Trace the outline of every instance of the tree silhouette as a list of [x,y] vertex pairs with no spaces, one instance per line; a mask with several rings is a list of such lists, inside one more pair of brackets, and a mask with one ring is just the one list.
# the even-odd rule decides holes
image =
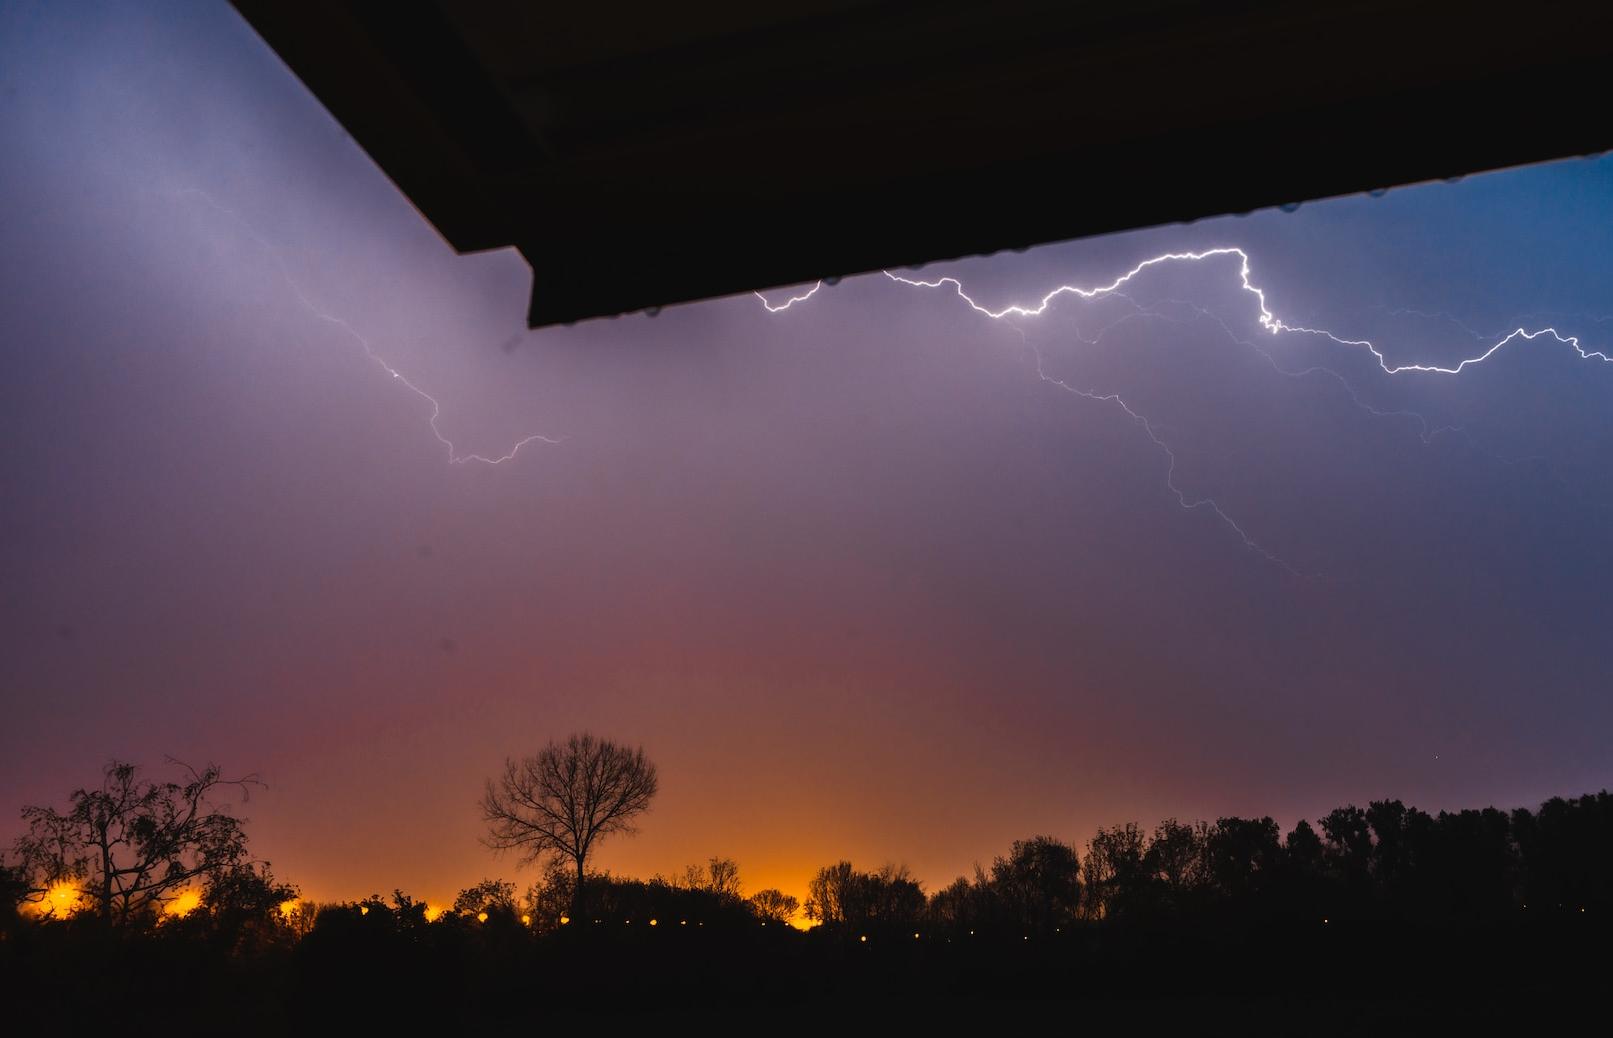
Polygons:
[[1079,863],[1077,853],[1071,846],[1049,836],[1038,836],[1014,842],[1008,856],[995,858],[991,871],[990,888],[1000,901],[1014,927],[1022,931],[1055,929],[1073,924],[1079,905]]
[[844,904],[845,896],[854,881],[855,874],[850,862],[843,860],[834,865],[822,867],[809,883],[805,912],[808,919],[817,921],[828,927],[844,922],[846,914]]
[[1190,825],[1169,817],[1158,824],[1144,854],[1143,867],[1161,900],[1172,907],[1183,908],[1208,881],[1208,864],[1206,858],[1209,830],[1204,824]]
[[640,749],[630,749],[585,733],[571,735],[564,744],[551,742],[538,753],[519,760],[507,759],[502,776],[487,780],[481,804],[489,830],[484,842],[494,850],[520,850],[522,864],[555,860],[568,861],[576,868],[572,910],[581,919],[587,860],[598,841],[613,833],[632,833],[632,820],[646,809],[658,788],[656,769]]
[[749,899],[749,903],[757,914],[765,921],[780,923],[788,923],[795,915],[799,907],[798,899],[775,888],[769,888],[757,892]]
[[842,928],[849,933],[863,933],[870,929],[885,931],[909,929],[920,919],[926,907],[926,900],[920,884],[912,878],[906,867],[887,864],[877,872],[865,873],[855,871],[847,860],[822,868],[809,884],[809,898],[805,907],[807,918],[821,922],[829,929]]
[[484,915],[499,915],[513,919],[519,915],[515,897],[515,882],[487,879],[480,883],[460,891],[450,909],[457,915],[476,917]]
[[1246,819],[1232,817],[1219,819],[1207,835],[1205,855],[1208,880],[1222,897],[1240,901],[1266,890],[1279,870],[1283,857],[1279,827],[1272,818]]
[[241,888],[244,878],[263,879],[252,872],[241,820],[217,807],[209,798],[226,786],[243,792],[262,783],[254,776],[226,780],[217,764],[200,769],[169,759],[185,772],[185,782],[142,782],[137,765],[114,760],[105,765],[101,787],[74,790],[65,813],[48,806],[26,806],[21,813],[29,828],[14,847],[28,885],[26,899],[42,902],[53,888],[72,885],[97,916],[120,925],[149,920],[178,898],[203,885],[218,893]]
[[1107,829],[1100,828],[1089,842],[1087,853],[1081,864],[1089,917],[1108,918],[1134,907],[1144,892],[1146,836],[1135,822]]
[[738,866],[735,860],[712,856],[706,865],[691,864],[685,868],[683,876],[673,879],[672,884],[691,890],[707,891],[720,897],[740,899],[742,887]]
[[263,863],[246,863],[213,873],[206,878],[201,904],[207,910],[189,915],[184,921],[207,933],[214,939],[238,952],[250,947],[270,944],[293,935],[289,914],[301,901],[296,887],[277,880]]

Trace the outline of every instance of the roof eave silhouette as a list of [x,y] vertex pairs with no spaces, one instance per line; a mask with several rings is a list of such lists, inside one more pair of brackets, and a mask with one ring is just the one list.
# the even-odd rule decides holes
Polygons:
[[1613,6],[1544,0],[1521,6],[1391,0],[1226,3],[1148,0],[1103,6],[1028,0],[983,3],[853,0],[760,4],[544,6],[503,2],[325,3],[233,0],[237,8],[457,251],[516,246],[534,269],[528,326],[538,327],[735,293],[1309,200],[1606,150],[1613,142],[1613,123],[1583,115],[1607,106]]

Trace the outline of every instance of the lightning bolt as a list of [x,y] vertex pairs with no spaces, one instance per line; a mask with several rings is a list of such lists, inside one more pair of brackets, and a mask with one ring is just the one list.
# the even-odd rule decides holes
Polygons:
[[1196,312],[1200,316],[1217,324],[1231,341],[1251,349],[1265,359],[1275,372],[1287,378],[1298,380],[1312,376],[1323,376],[1337,383],[1360,411],[1379,418],[1399,417],[1411,419],[1419,424],[1419,437],[1425,445],[1431,444],[1436,436],[1446,433],[1463,432],[1463,427],[1452,425],[1433,426],[1424,414],[1407,409],[1388,410],[1376,407],[1363,400],[1353,384],[1340,373],[1324,365],[1314,365],[1296,370],[1284,368],[1268,350],[1234,332],[1224,319],[1206,308],[1184,301],[1172,301]]
[[431,409],[428,424],[435,438],[446,449],[449,463],[455,465],[479,464],[494,466],[513,460],[523,448],[538,442],[553,445],[563,443],[567,438],[533,434],[516,441],[504,454],[493,456],[459,451],[451,439],[444,435],[438,424],[442,411],[440,402],[384,359],[369,340],[346,320],[319,307],[309,296],[292,275],[280,251],[235,211],[225,206],[201,189],[191,188],[177,192],[181,196],[199,198],[215,210],[228,216],[250,238],[263,248],[273,259],[282,279],[304,310],[320,321],[338,328],[360,346],[366,357],[396,382],[429,404]]
[[[910,287],[931,290],[950,289],[967,307],[991,320],[1008,322],[1030,346],[1014,319],[1039,318],[1062,296],[1086,300],[1115,296],[1131,300],[1120,290],[1149,269],[1163,264],[1198,263],[1221,257],[1237,257],[1239,289],[1256,300],[1258,325],[1272,336],[1287,333],[1321,337],[1336,345],[1367,351],[1383,373],[1391,376],[1411,373],[1454,376],[1486,361],[1516,341],[1530,342],[1542,336],[1573,349],[1581,359],[1613,362],[1606,352],[1586,349],[1577,336],[1565,335],[1550,326],[1531,331],[1521,326],[1499,337],[1484,337],[1456,321],[1463,330],[1482,342],[1494,338],[1487,348],[1450,366],[1420,363],[1391,364],[1384,350],[1370,340],[1345,338],[1328,330],[1287,323],[1270,309],[1265,290],[1252,281],[1251,257],[1242,247],[1222,246],[1198,251],[1168,252],[1145,259],[1107,283],[1088,287],[1061,284],[1046,293],[1033,305],[1013,304],[995,310],[971,297],[958,277],[947,276],[929,280],[907,277],[883,270],[889,280]],[[1184,510],[1207,510],[1240,538],[1244,546],[1297,576],[1297,570],[1251,537],[1212,497],[1191,497],[1176,484],[1177,455],[1148,418],[1116,394],[1078,387],[1047,373],[1040,350],[1032,347],[1038,379],[1087,400],[1115,405],[1138,425],[1167,458],[1166,486]],[[1233,341],[1255,349],[1280,374],[1293,379],[1321,374],[1339,382],[1359,409],[1380,417],[1400,416],[1418,421],[1424,444],[1442,433],[1461,431],[1455,426],[1432,427],[1425,416],[1413,411],[1377,409],[1364,401],[1349,381],[1332,369],[1317,364],[1297,371],[1283,368],[1267,350],[1235,334],[1222,318],[1195,304],[1183,304],[1219,324]],[[780,313],[815,296],[823,286],[821,279],[807,292],[774,304],[759,292],[755,294],[769,313]],[[1109,329],[1138,316],[1162,317],[1160,313],[1140,310],[1103,329],[1090,343],[1095,344]]]
[[812,298],[824,285],[823,281],[819,280],[804,294],[790,297],[780,304],[772,304],[761,292],[752,292],[769,313],[777,313],[785,311],[797,304]]
[[1103,393],[1078,387],[1045,372],[1041,350],[1031,347],[1036,361],[1036,373],[1040,380],[1072,394],[1094,402],[1114,404],[1130,418],[1164,454],[1168,460],[1166,475],[1166,486],[1183,509],[1189,511],[1207,509],[1240,538],[1244,547],[1262,556],[1294,576],[1306,576],[1283,559],[1253,539],[1213,498],[1206,496],[1192,498],[1175,483],[1178,458],[1168,442],[1159,435],[1151,421],[1133,408],[1117,392]]
[[[1515,340],[1531,341],[1547,334],[1560,344],[1571,346],[1582,359],[1613,361],[1606,353],[1586,350],[1576,336],[1564,336],[1552,326],[1530,331],[1521,326],[1501,338],[1480,354],[1462,360],[1453,367],[1430,364],[1391,365],[1382,350],[1369,340],[1343,338],[1327,330],[1289,324],[1269,310],[1265,291],[1251,281],[1251,258],[1243,248],[1224,246],[1196,252],[1165,253],[1144,260],[1108,284],[1089,288],[1063,284],[1046,293],[1034,308],[1015,304],[996,311],[983,306],[968,295],[957,278],[945,277],[930,281],[910,279],[885,271],[886,278],[909,286],[935,289],[951,285],[958,296],[977,312],[996,320],[1011,316],[1038,317],[1060,296],[1071,295],[1087,300],[1112,294],[1148,269],[1165,263],[1198,262],[1221,256],[1238,256],[1240,288],[1258,301],[1258,323],[1271,334],[1286,332],[1324,337],[1338,345],[1363,348],[1371,353],[1380,369],[1390,375],[1412,372],[1451,375],[1459,374],[1468,367],[1484,362]],[[779,309],[786,309],[794,303],[785,303]]]

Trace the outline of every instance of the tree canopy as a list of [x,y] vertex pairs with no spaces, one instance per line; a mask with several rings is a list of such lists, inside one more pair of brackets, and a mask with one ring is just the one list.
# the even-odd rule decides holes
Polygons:
[[84,906],[111,923],[131,923],[201,903],[204,895],[264,886],[265,876],[249,856],[242,820],[214,799],[232,789],[244,799],[250,788],[263,784],[253,775],[229,780],[215,763],[198,769],[174,760],[168,761],[183,773],[179,781],[156,782],[142,779],[137,765],[114,760],[104,766],[101,784],[72,791],[66,811],[50,806],[26,806],[21,813],[28,829],[13,847],[25,885],[24,899],[47,909],[71,890],[75,908]]
[[518,760],[507,758],[502,774],[486,783],[481,805],[489,831],[483,841],[496,850],[519,850],[522,863],[540,863],[558,858],[574,865],[576,877],[575,897],[580,898],[586,875],[586,864],[596,844],[609,834],[634,832],[634,819],[645,811],[658,789],[657,771],[640,748],[632,749],[586,733],[573,734],[563,743],[552,741],[538,753]]

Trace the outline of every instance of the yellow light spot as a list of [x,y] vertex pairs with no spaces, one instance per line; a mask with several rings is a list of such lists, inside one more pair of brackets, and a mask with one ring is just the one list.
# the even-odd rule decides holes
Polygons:
[[369,910],[369,906],[364,906],[360,906],[361,915],[367,915]]
[[861,943],[867,943],[867,935],[862,935],[859,939]]
[[278,911],[282,918],[289,918],[297,909],[300,903],[299,899],[293,898],[281,902],[278,907]]
[[569,917],[565,915],[561,915],[558,922],[562,925],[567,925],[571,921]]
[[656,927],[658,924],[658,920],[654,918],[649,920],[649,925],[652,927]]
[[427,922],[435,922],[443,916],[444,912],[443,907],[435,905],[428,904],[424,911],[424,917]]
[[681,920],[679,925],[686,926],[687,924],[687,920]]
[[176,918],[183,918],[200,907],[202,898],[199,890],[191,889],[183,892],[164,906],[163,911],[165,915]]
[[488,918],[488,914],[486,911],[482,911],[477,914],[477,921],[484,924]]
[[32,912],[41,918],[64,918],[87,907],[87,901],[81,887],[73,881],[63,880],[54,884],[46,891],[42,900],[32,904]]
[[523,914],[521,917],[521,921],[523,925],[531,925],[531,916],[528,914]]

